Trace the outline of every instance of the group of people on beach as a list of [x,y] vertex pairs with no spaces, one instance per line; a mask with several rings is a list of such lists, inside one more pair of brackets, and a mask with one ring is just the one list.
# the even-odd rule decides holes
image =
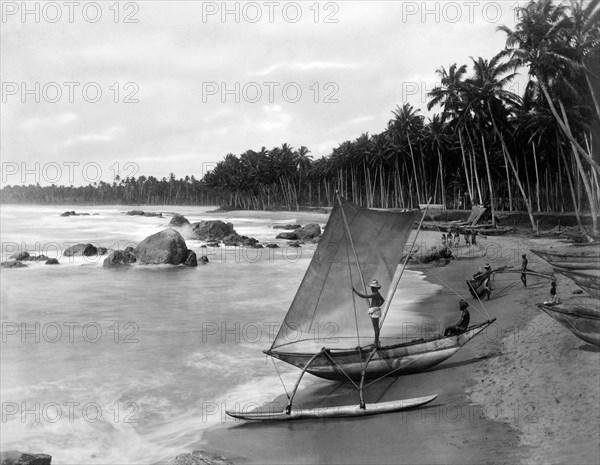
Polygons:
[[[355,294],[361,298],[370,299],[370,305],[368,311],[375,333],[374,347],[380,348],[380,328],[381,306],[384,304],[385,300],[380,293],[381,286],[377,279],[373,279],[369,285],[371,292],[370,294],[362,294],[353,287],[352,289]],[[481,299],[485,297],[489,300],[491,295],[493,271],[490,264],[486,263],[483,268],[473,275],[473,279],[467,281],[467,286],[471,294],[474,298]],[[466,300],[461,299],[459,303],[459,309],[461,312],[460,320],[454,325],[449,326],[445,329],[444,336],[449,336],[458,335],[464,333],[468,328],[470,320],[470,314],[468,310],[469,305]],[[527,282],[528,260],[526,254],[522,254],[521,270],[521,280],[524,286],[527,287]],[[551,281],[550,300],[544,303],[558,303],[558,299],[556,291],[556,278],[553,277]]]
[[[441,242],[444,247],[460,247],[460,230],[457,228],[449,231],[448,234],[442,233]],[[477,230],[473,231],[466,229],[463,234],[464,240],[466,246],[477,245],[477,240],[476,238],[477,234]]]

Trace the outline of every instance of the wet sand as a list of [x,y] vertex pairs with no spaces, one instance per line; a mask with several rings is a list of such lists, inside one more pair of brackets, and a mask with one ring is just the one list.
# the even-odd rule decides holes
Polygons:
[[[517,273],[496,275],[492,300],[484,302],[485,310],[468,293],[464,282],[486,261],[494,267],[513,266],[518,269],[521,254],[528,252],[529,247],[544,247],[556,241],[503,237],[483,237],[479,240],[478,258],[452,260],[447,266],[411,265],[413,269],[423,271],[432,283],[448,285],[441,291],[421,304],[429,313],[439,311],[441,328],[459,319],[458,296],[449,287],[457,291],[470,302],[471,322],[476,323],[492,317],[498,320],[448,360],[424,373],[380,381],[366,391],[366,403],[440,394],[434,402],[417,410],[362,418],[315,420],[280,423],[250,423],[229,419],[206,433],[194,449],[203,449],[222,454],[239,463],[405,463],[409,464],[514,463],[600,463],[600,427],[600,354],[596,347],[582,341],[536,308],[534,304],[548,297],[549,282],[541,278],[530,277],[527,289],[523,286]],[[327,381],[307,375],[294,404],[300,407],[340,405],[358,403],[357,392],[351,384]],[[564,301],[577,288],[570,280],[558,275],[558,293]],[[423,251],[438,240],[439,234],[427,231],[418,236]],[[530,269],[550,273],[551,268],[532,254],[528,254]],[[287,399],[283,396],[273,399],[274,408],[283,408]],[[476,250],[462,245],[458,251],[461,257]],[[456,309],[455,318],[449,316],[448,308]]]

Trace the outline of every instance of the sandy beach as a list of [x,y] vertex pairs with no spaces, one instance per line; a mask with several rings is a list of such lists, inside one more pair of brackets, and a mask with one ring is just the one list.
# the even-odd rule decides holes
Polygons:
[[[289,422],[284,424],[250,423],[227,419],[207,432],[194,448],[222,454],[237,463],[446,463],[564,463],[597,464],[600,460],[600,382],[600,353],[596,347],[584,342],[535,307],[535,303],[547,298],[550,286],[547,280],[530,276],[525,289],[516,273],[496,275],[492,300],[484,301],[485,309],[468,294],[464,281],[487,261],[494,267],[511,266],[518,269],[522,252],[528,254],[530,270],[551,273],[551,267],[528,251],[532,247],[545,247],[556,244],[556,240],[507,236],[478,238],[478,247],[452,249],[459,258],[444,266],[410,264],[411,269],[423,271],[430,282],[445,285],[443,290],[423,303],[428,312],[456,309],[455,318],[446,316],[439,322],[442,328],[458,319],[458,297],[451,288],[469,300],[472,324],[496,317],[496,322],[447,361],[424,373],[380,381],[367,392],[367,402],[394,400],[438,393],[439,397],[431,404],[418,410],[363,418]],[[357,402],[357,394],[352,385],[321,380],[307,375],[297,401],[303,407],[350,404]],[[558,275],[558,295],[564,302],[577,288],[568,278]],[[425,231],[418,236],[421,252],[439,241],[439,233]],[[284,406],[287,398],[283,395],[271,401],[278,406]]]

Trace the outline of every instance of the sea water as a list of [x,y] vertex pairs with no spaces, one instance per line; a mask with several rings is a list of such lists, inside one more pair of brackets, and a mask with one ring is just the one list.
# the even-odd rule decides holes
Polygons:
[[[122,271],[102,268],[103,257],[66,257],[61,254],[70,245],[80,242],[121,249],[167,227],[171,211],[183,214],[192,222],[210,218],[233,222],[237,233],[272,242],[277,232],[272,225],[310,221],[305,213],[211,213],[207,207],[144,207],[145,211],[165,212],[164,218],[128,216],[123,212],[140,207],[114,206],[2,206],[2,260],[19,249],[59,258],[60,265],[27,262],[28,268],[1,270],[1,394],[2,400],[1,449],[52,454],[54,463],[153,463],[170,460],[200,441],[204,430],[229,420],[224,409],[249,409],[261,402],[268,402],[284,392],[276,370],[261,352],[270,346],[314,252],[314,247],[267,249],[201,248],[202,242],[187,240],[188,249],[207,254],[211,263],[195,268],[179,266],[135,266]],[[440,289],[426,281],[421,273],[407,272],[395,303],[413,322],[418,321],[417,304]],[[291,387],[299,371],[278,361],[278,367],[283,383]],[[383,331],[398,331],[403,323],[392,311]],[[61,217],[64,210],[86,211],[98,215]],[[307,375],[307,383],[327,382]],[[319,221],[323,227],[327,218],[324,214]]]

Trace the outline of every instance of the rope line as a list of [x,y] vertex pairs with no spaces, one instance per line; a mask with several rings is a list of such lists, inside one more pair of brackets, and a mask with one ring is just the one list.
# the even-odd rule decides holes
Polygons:
[[[271,357],[272,362],[275,368],[285,392],[288,399],[290,399],[290,396],[287,390],[284,382],[281,376],[276,364],[275,365],[274,357]],[[267,357],[269,357],[268,354]]]

